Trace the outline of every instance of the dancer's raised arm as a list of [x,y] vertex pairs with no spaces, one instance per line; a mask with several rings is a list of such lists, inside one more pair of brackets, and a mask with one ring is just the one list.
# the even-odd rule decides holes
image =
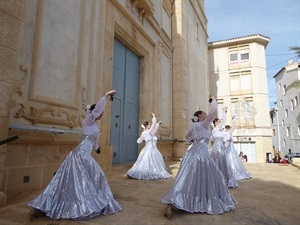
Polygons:
[[226,124],[227,120],[227,112],[228,108],[226,105],[223,109],[223,114],[221,119],[221,123],[219,125],[220,128],[224,128]]
[[228,131],[226,131],[230,134],[228,135],[232,135],[232,134],[236,126],[236,116],[233,116],[232,119],[232,125]]
[[95,104],[91,106],[87,106],[86,110],[87,114],[87,119],[86,117],[85,123],[88,125],[93,124],[98,117],[100,119],[102,114],[103,114],[105,108],[106,102],[106,97],[110,96],[115,94],[116,92],[115,90],[111,90],[106,93],[105,96],[101,97],[96,104]]
[[217,112],[217,103],[215,97],[211,97],[212,99],[212,100],[209,112],[208,112],[207,116],[203,121],[203,126],[208,129],[211,123],[215,117]]
[[149,130],[149,132],[151,135],[155,135],[156,131],[154,132],[155,127],[157,123],[157,119],[155,114],[152,112],[152,119],[151,126]]

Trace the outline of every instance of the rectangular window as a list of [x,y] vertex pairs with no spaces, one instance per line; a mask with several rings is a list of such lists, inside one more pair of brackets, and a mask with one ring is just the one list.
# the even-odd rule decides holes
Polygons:
[[238,107],[238,98],[232,98],[231,101],[231,114],[236,116],[237,119],[239,116],[238,109],[237,105]]
[[231,75],[230,78],[230,83],[231,91],[236,91],[240,90],[240,77],[237,75]]
[[276,136],[275,129],[273,129],[273,136]]
[[294,101],[292,99],[290,102],[291,107],[291,111],[295,110],[294,109]]
[[224,104],[223,99],[220,100],[219,98],[217,101],[217,117],[220,118],[221,118],[222,114],[223,116],[223,112]]
[[300,125],[298,125],[298,134],[300,137]]
[[287,119],[288,115],[288,109],[285,109],[285,116]]
[[290,135],[290,127],[286,127],[286,134],[288,138]]
[[231,92],[240,91],[240,90],[247,91],[252,90],[252,75],[250,70],[245,70],[247,71],[230,72],[230,86]]
[[283,90],[282,91],[284,96],[286,93],[286,85],[283,85]]
[[249,45],[244,45],[240,46],[231,47],[228,49],[229,55],[229,63],[230,65],[241,64],[248,63],[250,59],[250,54]]
[[230,62],[234,62],[238,61],[238,57],[237,53],[231,53],[230,56]]
[[242,53],[241,56],[241,61],[243,61],[247,60],[248,62],[249,58],[249,53]]
[[252,82],[251,75],[252,74],[243,74],[241,77],[241,89],[244,90],[250,90],[252,89],[252,85],[251,80]]
[[251,120],[251,122],[254,118],[254,114],[253,99],[251,98],[246,98],[245,101],[246,105],[245,105],[246,107],[245,112],[246,120]]
[[280,106],[283,106],[283,103],[281,99],[280,102]]
[[298,106],[298,98],[297,95],[294,99],[294,107]]

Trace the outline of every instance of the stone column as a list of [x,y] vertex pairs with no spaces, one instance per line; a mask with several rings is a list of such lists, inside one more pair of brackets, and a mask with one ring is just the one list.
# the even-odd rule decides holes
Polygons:
[[174,144],[172,155],[172,160],[178,160],[182,157],[186,150],[186,145],[184,142],[185,134],[188,127],[189,118],[188,109],[188,83],[189,79],[187,71],[187,49],[186,30],[184,25],[186,20],[186,15],[182,12],[186,12],[186,6],[184,2],[180,1],[175,1],[174,10],[175,12],[172,17],[172,39],[173,45],[177,47],[174,48],[173,57],[173,119],[173,137],[175,137],[179,140]]
[[[19,54],[20,38],[21,36],[24,17],[25,6],[26,2],[25,0],[2,0],[0,3],[0,99],[1,97],[0,106],[0,140],[8,139],[8,132],[9,120],[11,104],[11,97],[14,87],[14,83],[17,70],[17,65]],[[7,144],[0,145],[0,207],[6,205],[6,194],[2,192],[4,184],[3,181],[4,166],[5,162],[5,157],[7,149]]]

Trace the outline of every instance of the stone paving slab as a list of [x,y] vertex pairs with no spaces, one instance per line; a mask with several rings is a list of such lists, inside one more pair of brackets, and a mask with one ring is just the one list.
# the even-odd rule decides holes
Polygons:
[[251,180],[238,181],[239,187],[236,189],[229,189],[238,203],[235,210],[219,215],[210,215],[198,213],[193,214],[178,210],[174,210],[171,221],[162,216],[165,205],[160,202],[161,197],[168,191],[173,182],[179,167],[179,162],[170,162],[168,166],[172,174],[172,178],[164,180],[150,181],[143,181],[128,179],[125,174],[132,164],[123,165],[114,167],[112,172],[106,174],[108,180],[112,191],[115,197],[120,203],[123,209],[121,212],[112,215],[100,216],[92,219],[80,221],[62,220],[52,220],[46,217],[40,218],[30,222],[28,216],[29,208],[26,204],[42,191],[41,190],[22,196],[17,196],[9,201],[7,206],[0,208],[0,225],[17,225],[21,224],[40,225],[131,225],[239,225],[300,225],[300,169],[292,165],[272,164],[268,163],[254,164],[249,163],[244,165],[253,176]]

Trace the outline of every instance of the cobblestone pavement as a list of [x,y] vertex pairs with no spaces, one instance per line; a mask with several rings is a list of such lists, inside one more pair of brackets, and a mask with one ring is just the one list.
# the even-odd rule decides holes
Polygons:
[[107,173],[106,175],[115,198],[119,201],[123,209],[121,212],[112,215],[100,216],[92,219],[81,221],[59,220],[52,220],[46,217],[40,218],[30,222],[28,216],[29,208],[26,204],[42,191],[41,190],[22,196],[17,196],[8,202],[7,206],[0,208],[0,225],[17,225],[21,224],[40,225],[114,225],[224,225],[300,225],[300,169],[291,165],[259,163],[261,164],[245,164],[249,172],[254,176],[251,180],[238,181],[239,187],[236,189],[229,189],[238,203],[235,210],[219,215],[210,215],[198,213],[193,214],[178,210],[174,210],[172,219],[168,220],[163,216],[163,212],[165,205],[160,202],[161,197],[166,193],[171,186],[179,166],[179,162],[170,162],[168,165],[169,169],[172,174],[172,178],[164,180],[150,181],[143,181],[128,179],[125,175],[131,164],[114,167],[112,172]]

